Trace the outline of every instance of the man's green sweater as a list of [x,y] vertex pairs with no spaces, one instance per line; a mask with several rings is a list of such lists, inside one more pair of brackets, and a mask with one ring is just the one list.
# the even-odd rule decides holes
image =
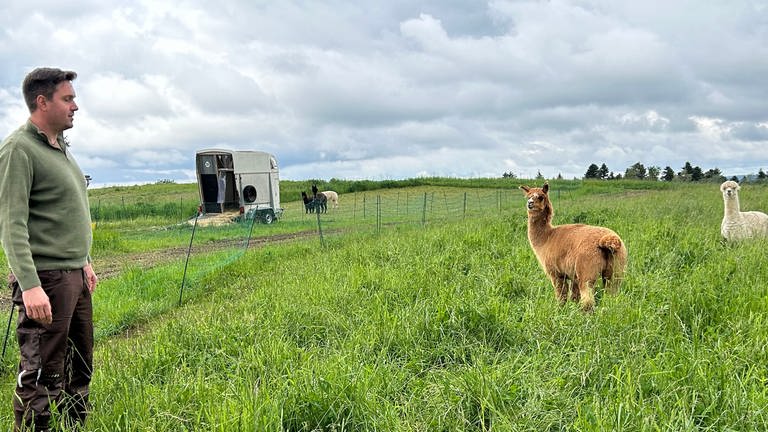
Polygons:
[[75,269],[83,268],[88,261],[92,238],[90,212],[84,175],[78,166],[61,134],[57,139],[61,150],[57,149],[49,144],[45,135],[29,120],[0,144],[0,238],[9,264],[22,290],[42,285],[36,271]]

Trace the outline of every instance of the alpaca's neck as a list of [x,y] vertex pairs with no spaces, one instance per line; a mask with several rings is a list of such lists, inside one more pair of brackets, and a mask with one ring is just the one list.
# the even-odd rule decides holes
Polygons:
[[546,206],[543,211],[537,212],[529,212],[528,217],[528,234],[529,240],[533,246],[543,244],[548,239],[551,233],[554,228],[551,222],[553,215],[553,211],[551,206]]
[[724,197],[725,208],[724,209],[724,214],[725,218],[732,219],[738,218],[740,215],[740,206],[739,202],[738,195],[731,198]]

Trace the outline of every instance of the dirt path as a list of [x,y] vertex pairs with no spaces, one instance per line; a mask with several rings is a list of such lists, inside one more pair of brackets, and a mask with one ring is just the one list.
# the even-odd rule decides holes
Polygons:
[[[98,259],[93,265],[101,281],[118,276],[125,268],[127,264],[145,269],[149,269],[187,256],[188,246],[176,246],[169,248],[144,252],[120,254]],[[268,244],[279,243],[301,239],[306,239],[317,235],[317,231],[302,231],[300,232],[251,238],[248,244],[248,249],[263,247]],[[230,249],[245,248],[245,239],[226,239],[199,244],[193,244],[191,254],[196,255]],[[5,288],[0,295],[0,316],[10,308],[11,296],[10,289]]]
[[[164,249],[145,252],[115,255],[98,260],[94,266],[101,281],[120,275],[128,262],[132,265],[147,269],[181,258],[185,257],[188,251],[188,246],[178,246]],[[199,244],[193,244],[191,254],[196,255],[230,249],[236,249],[245,247],[245,239],[227,239]],[[262,237],[251,238],[248,244],[248,248],[257,248],[270,244],[311,237],[315,235],[314,230],[301,232]]]

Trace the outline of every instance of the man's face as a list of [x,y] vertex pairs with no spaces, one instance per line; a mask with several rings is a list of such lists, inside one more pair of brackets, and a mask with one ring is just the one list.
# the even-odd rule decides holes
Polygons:
[[64,81],[58,84],[51,100],[46,100],[46,116],[50,125],[54,127],[60,132],[73,127],[73,120],[74,112],[78,110],[78,107],[74,100],[75,98],[75,92],[70,81]]

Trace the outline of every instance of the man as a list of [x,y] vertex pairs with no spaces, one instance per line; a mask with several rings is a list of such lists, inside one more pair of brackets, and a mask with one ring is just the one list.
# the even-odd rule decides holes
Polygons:
[[73,127],[74,112],[78,110],[71,81],[78,75],[74,72],[50,68],[37,68],[25,77],[21,89],[31,115],[25,124],[5,138],[0,146],[0,203],[0,237],[10,268],[14,302],[19,310],[17,336],[20,348],[20,358],[14,398],[15,430],[49,431],[52,405],[58,408],[61,423],[70,426],[84,422],[86,417],[93,359],[93,328],[91,295],[97,284],[97,278],[91,265],[89,254],[92,236],[85,178],[70,152],[62,132]]

